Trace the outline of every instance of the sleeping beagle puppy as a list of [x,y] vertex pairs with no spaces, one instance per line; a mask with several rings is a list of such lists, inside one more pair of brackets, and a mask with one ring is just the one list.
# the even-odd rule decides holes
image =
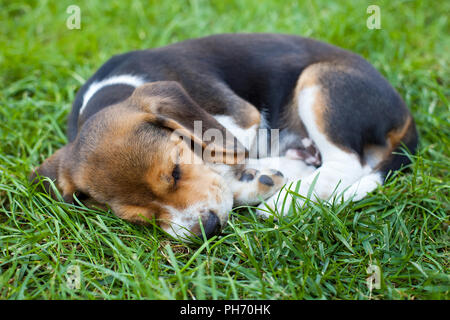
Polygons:
[[[259,206],[257,211],[264,216],[270,216],[268,208],[280,210],[290,205],[291,197],[284,198],[290,188],[296,188],[300,195],[311,195],[326,200],[360,200],[384,181],[388,173],[409,163],[410,159],[399,151],[402,146],[414,154],[418,141],[414,120],[401,97],[378,71],[360,56],[328,44],[298,36],[274,34],[223,34],[180,42],[161,48],[130,52],[112,57],[83,85],[76,96],[68,122],[68,144],[60,149],[33,172],[31,179],[36,181],[38,176],[51,178],[65,201],[72,202],[74,194],[85,203],[108,205],[117,216],[135,223],[145,223],[155,218],[162,229],[174,236],[185,239],[192,235],[211,237],[222,231],[231,208],[241,205]],[[51,193],[50,184],[46,178],[44,184]]]

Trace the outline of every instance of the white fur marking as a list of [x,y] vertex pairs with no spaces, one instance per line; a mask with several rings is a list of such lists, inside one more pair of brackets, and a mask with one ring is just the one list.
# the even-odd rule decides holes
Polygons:
[[369,146],[364,149],[364,158],[368,165],[372,168],[374,168],[383,161],[383,156],[385,155],[384,148],[385,147],[375,146]]
[[97,92],[103,88],[103,87],[112,85],[121,84],[129,85],[135,87],[137,87],[145,83],[145,81],[142,77],[133,75],[121,75],[117,76],[113,76],[109,78],[102,80],[98,82],[93,82],[83,96],[83,102],[79,112],[80,115],[84,110],[86,106],[89,101],[95,94]]
[[246,149],[250,150],[255,141],[258,125],[254,125],[247,129],[243,128],[236,124],[234,120],[231,116],[221,115],[217,115],[213,117],[224,127],[231,132]]
[[288,181],[297,180],[305,177],[314,172],[315,168],[314,166],[308,166],[305,162],[298,160],[294,160],[287,157],[269,157],[267,158],[254,159],[252,158],[248,159],[247,167],[256,169],[261,170],[269,168],[277,170],[281,172]]
[[347,189],[343,194],[343,201],[347,201],[348,199],[352,199],[352,201],[358,201],[362,199],[369,193],[376,189],[380,184],[381,186],[383,182],[381,174],[379,172],[375,172],[368,175],[363,176],[360,180],[356,182]]
[[312,144],[312,140],[308,138],[304,138],[301,140],[304,147],[307,148],[311,146]]
[[[317,128],[317,121],[313,107],[316,99],[316,95],[319,93],[320,87],[318,86],[311,86],[300,91],[298,98],[298,112],[306,127],[311,140],[314,141],[322,156],[323,162],[327,162],[328,160],[337,161],[348,160],[349,156],[349,153],[345,152],[334,144],[330,142],[326,136]],[[357,159],[356,155],[350,154],[353,160]]]

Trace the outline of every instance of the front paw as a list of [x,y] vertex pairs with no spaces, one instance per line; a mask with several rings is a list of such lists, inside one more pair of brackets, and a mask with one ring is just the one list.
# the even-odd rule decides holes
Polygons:
[[244,169],[238,178],[239,182],[234,191],[234,197],[236,205],[255,205],[261,203],[261,200],[267,199],[276,193],[285,184],[286,180],[281,172],[276,170],[270,169],[257,170],[255,169]]

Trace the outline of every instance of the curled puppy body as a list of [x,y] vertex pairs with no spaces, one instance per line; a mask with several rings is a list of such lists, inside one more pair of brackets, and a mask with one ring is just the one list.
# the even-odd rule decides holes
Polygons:
[[[221,231],[233,206],[248,204],[254,205],[263,200],[275,209],[277,192],[285,182],[290,183],[302,180],[301,194],[305,195],[317,176],[314,195],[329,200],[337,190],[345,198],[360,199],[382,183],[389,171],[396,170],[409,163],[408,157],[396,153],[403,144],[413,154],[417,145],[417,134],[411,114],[398,94],[370,64],[358,55],[315,40],[289,35],[265,34],[225,34],[185,41],[157,49],[134,51],[113,57],[100,68],[77,93],[68,122],[68,143],[43,163],[31,177],[46,176],[53,180],[66,201],[71,201],[73,193],[82,195],[91,202],[109,205],[116,215],[129,221],[143,224],[154,217],[165,231],[177,236],[200,235],[202,226],[208,238]],[[266,137],[258,133],[262,129],[270,129]],[[218,134],[225,138],[222,142],[214,139]],[[278,140],[274,145],[267,141]]]

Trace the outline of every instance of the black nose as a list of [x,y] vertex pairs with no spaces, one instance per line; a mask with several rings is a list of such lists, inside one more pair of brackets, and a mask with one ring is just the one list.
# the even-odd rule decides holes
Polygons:
[[215,213],[211,211],[209,211],[206,223],[202,224],[205,232],[206,238],[208,239],[220,233],[221,229],[221,225],[219,219]]

